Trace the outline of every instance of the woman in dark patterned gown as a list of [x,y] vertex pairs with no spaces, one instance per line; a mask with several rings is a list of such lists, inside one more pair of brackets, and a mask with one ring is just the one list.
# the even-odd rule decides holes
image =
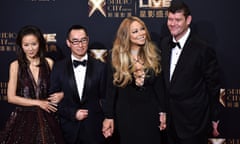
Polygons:
[[16,41],[18,48],[18,59],[12,62],[10,66],[9,78],[7,95],[8,97],[8,102],[11,103],[16,104],[16,109],[12,112],[4,130],[0,134],[0,143],[3,144],[60,144],[64,143],[60,128],[54,112],[58,111],[56,107],[58,101],[63,94],[61,93],[55,94],[59,96],[49,98],[48,93],[50,72],[53,64],[53,62],[51,59],[44,57],[46,43],[40,30],[35,26],[24,26],[19,32]]

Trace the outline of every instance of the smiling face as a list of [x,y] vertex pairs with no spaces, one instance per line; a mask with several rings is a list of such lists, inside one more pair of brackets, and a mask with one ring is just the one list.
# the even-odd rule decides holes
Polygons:
[[35,58],[37,56],[39,49],[39,42],[36,36],[32,34],[28,34],[30,35],[25,35],[22,39],[22,46],[23,50],[26,55],[26,56],[28,59],[33,58]]
[[135,21],[131,23],[130,27],[129,31],[130,29],[130,37],[131,47],[138,46],[138,47],[145,44],[146,40],[146,32],[145,27],[138,22],[139,21]]
[[78,58],[80,59],[87,53],[88,45],[88,37],[85,31],[81,29],[73,29],[69,34],[69,36],[67,40],[67,44],[68,46],[71,50],[73,55]]
[[186,33],[189,26],[191,22],[192,18],[191,16],[184,16],[184,12],[182,10],[181,12],[177,12],[175,13],[169,12],[168,16],[167,25],[171,34],[177,41]]

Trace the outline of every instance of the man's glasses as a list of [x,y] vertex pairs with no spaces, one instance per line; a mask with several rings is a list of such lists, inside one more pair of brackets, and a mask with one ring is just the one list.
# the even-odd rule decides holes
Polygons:
[[88,43],[88,37],[85,37],[80,40],[72,40],[74,41],[69,40],[70,43],[74,45],[79,45],[80,43],[84,45]]

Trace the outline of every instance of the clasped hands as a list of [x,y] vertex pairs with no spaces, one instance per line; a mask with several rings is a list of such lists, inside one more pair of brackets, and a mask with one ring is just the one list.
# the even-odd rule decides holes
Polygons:
[[[112,136],[112,135],[114,131],[114,120],[112,119],[106,119],[108,118],[104,119],[103,123],[102,132],[105,138],[107,138],[111,136]],[[162,130],[166,129],[166,113],[161,113],[163,112],[159,113],[160,127],[159,125],[160,130]]]
[[145,76],[144,66],[140,63],[135,63],[134,66],[134,70],[133,75],[135,79],[135,84],[140,87],[141,86],[145,85],[144,84],[144,80],[146,75]]
[[114,120],[112,119],[106,119],[108,118],[104,119],[103,123],[102,132],[105,138],[107,138],[111,136],[112,136],[112,135],[114,131]]

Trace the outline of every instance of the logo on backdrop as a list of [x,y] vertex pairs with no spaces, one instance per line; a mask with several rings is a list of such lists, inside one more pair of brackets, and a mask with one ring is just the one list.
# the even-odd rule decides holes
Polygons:
[[7,82],[0,82],[0,100],[7,100]]
[[208,140],[208,144],[240,144],[240,139],[236,139],[222,138],[209,138]]
[[208,144],[225,144],[226,143],[226,139],[224,138],[209,138],[208,141],[209,141]]
[[90,49],[90,55],[94,58],[99,60],[105,63],[107,58],[107,49]]
[[138,13],[139,17],[146,18],[162,18],[167,17],[167,8],[169,7],[172,0],[139,0],[139,8]]
[[[90,0],[88,1],[89,9],[89,17],[96,15],[101,15],[107,18],[122,18],[134,15],[143,18],[163,18],[167,16],[167,8],[169,7],[172,0]],[[98,11],[99,13],[96,12]]]
[[105,6],[106,2],[105,4],[105,0],[89,0],[88,5],[89,5],[90,13],[89,11],[89,16],[90,18],[95,11],[99,11],[104,17],[106,17]]
[[227,108],[239,108],[240,104],[240,89],[221,89],[220,94],[220,101],[223,106]]
[[25,0],[23,1],[36,2],[55,2],[57,0]]
[[50,52],[55,51],[53,52],[57,51],[57,50],[56,41],[57,43],[56,37],[56,33],[51,33],[47,34],[43,34],[44,37],[47,43],[46,50],[47,48],[47,52]]
[[227,139],[227,140],[226,144],[240,144],[240,139]]
[[[16,47],[15,40],[16,42],[17,33],[15,32],[0,32],[0,51],[6,52],[15,51],[16,51]],[[44,34],[44,38],[46,39],[47,45],[47,51],[54,51],[56,48],[56,33],[52,33],[50,34]]]
[[220,90],[220,94],[219,99],[220,103],[225,107],[226,107],[226,96],[225,89],[221,88]]
[[15,40],[17,36],[17,33],[15,32],[0,32],[0,51],[5,51],[3,52],[12,51],[16,51]]

